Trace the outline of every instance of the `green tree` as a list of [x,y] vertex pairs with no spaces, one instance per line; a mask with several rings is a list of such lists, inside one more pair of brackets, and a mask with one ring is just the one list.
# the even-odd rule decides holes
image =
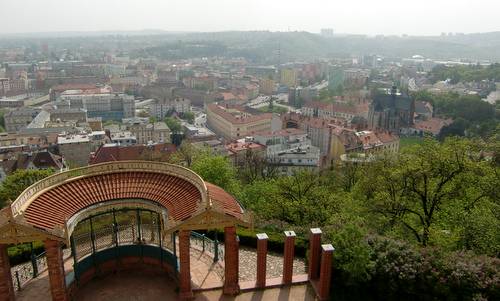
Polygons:
[[5,110],[1,109],[3,110],[0,110],[0,126],[1,128],[5,128],[5,120],[4,116],[5,114]]
[[204,180],[219,186],[229,192],[235,194],[239,192],[239,184],[236,179],[236,174],[235,170],[227,158],[222,156],[215,155],[205,154],[196,159],[191,166],[192,170],[199,174]]
[[186,112],[181,114],[180,113],[180,118],[186,120],[188,123],[193,124],[195,119],[195,116],[193,112]]
[[50,169],[44,170],[18,170],[5,178],[0,187],[0,206],[3,207],[7,205],[18,197],[19,194],[31,185],[40,180],[54,173],[54,170]]
[[242,186],[242,192],[240,196],[243,205],[248,209],[256,213],[256,217],[261,225],[264,221],[275,220],[285,220],[281,218],[287,214],[286,207],[284,213],[275,209],[281,208],[277,202],[281,202],[281,199],[277,199],[278,191],[276,181],[272,179],[268,180],[264,180],[260,179],[248,184]]
[[173,117],[167,117],[166,119],[165,117],[165,122],[173,134],[182,132],[182,126],[179,120]]
[[274,162],[278,160],[272,160],[273,162],[269,162],[263,153],[255,151],[249,149],[245,153],[244,158],[238,164],[238,174],[243,183],[251,183],[257,180],[262,179],[271,179],[276,177],[279,169],[278,162]]
[[331,214],[337,210],[336,206],[336,202],[332,201],[332,196],[330,192],[321,181],[319,174],[303,170],[297,172],[290,176],[281,177],[277,181],[278,193],[278,197],[286,201],[286,206],[290,207],[289,215],[285,217],[286,221],[298,225],[303,225],[320,226],[326,224]]
[[456,139],[449,139],[442,144],[428,139],[422,144],[409,149],[397,158],[385,158],[373,164],[369,173],[364,179],[365,193],[372,202],[374,212],[384,215],[392,225],[402,225],[411,232],[417,241],[424,246],[428,245],[432,226],[436,223],[437,216],[444,206],[453,202],[465,186],[461,179],[463,174],[470,171],[471,164],[470,153],[472,149],[470,144],[465,141]]
[[185,141],[183,141],[179,147],[178,147],[176,152],[171,156],[169,162],[171,163],[184,165],[189,168],[192,166],[193,162],[197,156],[205,155],[204,154],[205,150],[202,150],[198,149],[190,143]]

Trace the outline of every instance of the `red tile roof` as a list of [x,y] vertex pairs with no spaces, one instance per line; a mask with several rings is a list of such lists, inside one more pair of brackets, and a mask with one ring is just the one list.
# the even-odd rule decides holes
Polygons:
[[307,102],[303,107],[316,108],[332,112],[337,112],[351,114],[361,114],[365,113],[369,111],[369,103],[354,104],[342,103],[335,102],[337,103],[327,103],[316,101]]
[[208,104],[208,110],[216,114],[225,119],[231,123],[236,124],[241,124],[250,123],[258,121],[268,119],[270,122],[274,114],[270,113],[264,113],[256,115],[253,115],[243,111],[241,108],[233,106],[228,107],[231,109],[234,109],[241,112],[241,116],[236,116],[229,112],[224,107],[217,104]]
[[379,138],[382,143],[389,143],[394,141],[399,140],[399,137],[390,133],[391,132],[376,132],[377,137]]
[[79,90],[94,89],[98,87],[94,84],[90,84],[72,83],[67,83],[69,84],[64,84],[53,86],[51,89],[51,91],[58,92],[63,92],[67,90]]
[[[165,174],[143,171],[145,172],[120,172],[79,178],[62,184],[44,192],[31,202],[24,213],[27,222],[36,227],[49,230],[65,224],[67,220],[86,207],[105,201],[119,199],[144,199],[153,201],[167,208],[169,217],[176,221],[186,220],[196,213],[202,198],[199,189],[191,183],[181,178]],[[235,198],[216,185],[206,183],[209,197],[216,207],[222,208],[224,213],[233,217],[242,219],[244,211]]]
[[144,199],[151,200],[160,204],[167,208],[170,216],[177,221],[184,220],[196,211],[198,204],[201,200],[200,192],[194,185],[180,178],[164,174],[145,172],[125,172],[121,173],[106,174],[88,177],[75,180],[65,183],[43,193],[34,200],[26,209],[25,216],[29,224],[46,229],[53,229],[59,225],[64,225],[67,220],[82,209],[100,202],[116,199]]
[[423,121],[416,121],[414,127],[419,130],[432,133],[434,135],[438,135],[442,128],[452,123],[452,119],[431,118],[429,120]]
[[243,210],[240,204],[236,200],[236,199],[220,187],[215,185],[208,182],[205,182],[208,190],[209,196],[212,201],[216,203],[223,208],[226,214],[236,217],[241,219],[243,215]]
[[292,128],[286,128],[288,129],[283,129],[275,131],[268,131],[258,132],[254,133],[254,136],[274,137],[278,136],[282,136],[287,137],[293,135],[299,135],[306,134],[305,130]]
[[237,153],[241,151],[250,150],[265,150],[266,146],[253,142],[231,142],[233,143],[229,143],[224,146],[226,150],[232,153]]
[[152,146],[140,145],[125,146],[111,145],[104,145],[99,148],[91,159],[89,164],[95,164],[107,162],[116,161],[135,160],[144,159],[144,155],[156,152],[164,154],[171,154],[175,152],[176,148],[174,144],[161,143],[163,144],[156,144]]

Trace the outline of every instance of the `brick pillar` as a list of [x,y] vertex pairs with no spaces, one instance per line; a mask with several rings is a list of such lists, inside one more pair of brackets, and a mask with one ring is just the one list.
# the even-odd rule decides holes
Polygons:
[[180,273],[180,290],[179,297],[184,300],[193,298],[193,294],[191,286],[190,263],[190,230],[181,230],[179,233],[179,251]]
[[308,276],[310,280],[318,279],[319,275],[320,268],[321,252],[321,239],[322,231],[318,228],[310,228],[309,243],[309,256],[308,261],[309,259]]
[[331,278],[332,262],[332,258],[334,247],[330,244],[323,244],[322,247],[321,261],[320,272],[320,276],[318,286],[318,296],[320,300],[328,300],[329,298]]
[[292,282],[293,270],[294,250],[295,246],[294,244],[296,235],[294,231],[285,231],[284,257],[283,266],[283,275],[282,284],[289,284]]
[[7,249],[8,246],[5,244],[0,244],[0,301],[11,301],[15,299],[15,293],[11,273],[11,269],[8,256]]
[[63,258],[62,245],[60,241],[47,239],[44,242],[46,253],[47,262],[52,300],[55,301],[68,301],[68,296],[66,288],[65,277],[64,265]]
[[224,282],[223,293],[227,295],[234,295],[238,294],[240,289],[239,284],[239,244],[237,240],[236,233],[236,229],[234,225],[230,227],[224,227],[225,237],[225,277]]
[[256,277],[257,275],[256,286],[259,288],[264,288],[266,284],[266,275],[267,253],[267,247],[268,237],[266,233],[260,233],[256,235],[257,237],[257,270]]

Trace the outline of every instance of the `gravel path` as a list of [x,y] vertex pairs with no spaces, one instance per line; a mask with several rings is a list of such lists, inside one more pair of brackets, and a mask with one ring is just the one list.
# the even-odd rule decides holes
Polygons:
[[[239,277],[240,281],[250,281],[256,279],[257,262],[257,258],[256,249],[240,246],[239,257]],[[278,253],[272,252],[268,252],[267,259],[267,266],[266,270],[267,278],[276,278],[282,276],[283,262],[283,255]],[[305,260],[302,258],[295,257],[293,267],[293,273],[294,275],[306,273],[306,267]]]

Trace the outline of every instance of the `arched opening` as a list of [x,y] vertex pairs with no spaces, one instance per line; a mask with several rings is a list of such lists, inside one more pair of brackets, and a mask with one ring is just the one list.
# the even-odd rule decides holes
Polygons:
[[[73,259],[73,271],[74,279],[80,287],[96,276],[103,276],[121,271],[138,269],[168,275],[174,282],[177,278],[178,268],[178,260],[176,255],[175,240],[173,235],[165,239],[162,234],[162,226],[166,216],[166,211],[153,203],[141,199],[106,202],[86,209],[73,217],[69,226],[72,230],[70,237],[71,251]],[[134,203],[135,207],[128,205]]]

